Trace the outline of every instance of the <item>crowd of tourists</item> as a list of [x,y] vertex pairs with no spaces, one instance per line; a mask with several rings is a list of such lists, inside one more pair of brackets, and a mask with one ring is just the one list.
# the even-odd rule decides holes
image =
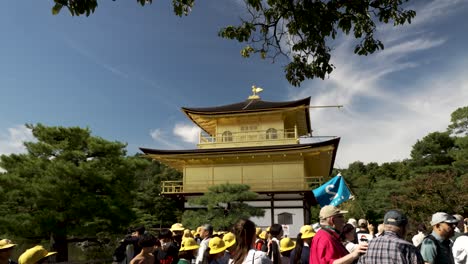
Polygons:
[[[274,224],[264,230],[248,219],[240,219],[229,232],[215,232],[209,223],[203,225],[194,230],[186,229],[181,223],[176,223],[169,229],[162,229],[156,237],[142,227],[135,229],[133,233],[121,241],[113,256],[114,264],[303,264],[342,263],[377,264],[398,263],[421,264],[425,263],[438,264],[455,264],[468,263],[468,218],[463,219],[462,215],[452,215],[442,212],[433,213],[430,223],[432,231],[428,233],[423,222],[418,227],[418,233],[412,238],[412,242],[405,240],[409,229],[409,220],[403,212],[396,210],[391,210],[386,213],[383,221],[376,229],[364,219],[356,220],[352,218],[346,219],[347,212],[333,206],[324,206],[320,211],[320,222],[313,225],[305,225],[301,227],[300,232],[295,239],[283,236],[282,225]],[[19,264],[45,263],[54,252],[49,252],[41,246],[36,246],[23,253],[18,260]],[[10,259],[12,250],[17,245],[4,238],[0,243],[0,264],[16,264]]]

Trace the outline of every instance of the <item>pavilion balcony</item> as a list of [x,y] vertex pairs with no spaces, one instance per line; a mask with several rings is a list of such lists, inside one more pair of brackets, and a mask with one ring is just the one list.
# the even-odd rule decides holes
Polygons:
[[199,139],[198,148],[227,148],[234,147],[255,146],[278,145],[296,144],[299,143],[299,138],[297,129],[296,127],[291,129],[278,129],[260,130],[244,132],[226,132],[212,136],[203,131],[199,135]]
[[216,185],[227,183],[234,184],[245,184],[251,186],[251,191],[258,192],[279,192],[298,191],[311,190],[321,185],[325,182],[323,176],[313,176],[309,177],[305,177],[296,179],[272,179],[271,181],[267,182],[261,179],[245,179],[239,182],[221,182],[214,179],[210,181],[203,181],[195,182],[193,181],[184,185],[183,181],[163,181],[161,194],[176,194],[199,193],[206,193],[209,187]]

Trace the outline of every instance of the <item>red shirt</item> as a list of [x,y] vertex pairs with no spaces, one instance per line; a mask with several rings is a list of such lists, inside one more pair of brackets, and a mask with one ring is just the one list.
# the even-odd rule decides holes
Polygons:
[[345,256],[349,253],[340,241],[339,236],[333,229],[326,228],[326,232],[322,227],[316,234],[313,238],[311,247],[310,248],[309,264],[330,264],[334,261],[341,258]]

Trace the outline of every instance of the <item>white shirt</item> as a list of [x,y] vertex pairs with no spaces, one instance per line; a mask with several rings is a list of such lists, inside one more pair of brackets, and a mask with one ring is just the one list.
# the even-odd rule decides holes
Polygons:
[[[242,263],[245,264],[272,264],[272,262],[267,256],[265,253],[266,252],[259,251],[252,249],[250,249],[247,255]],[[229,259],[229,264],[233,264],[233,259]]]
[[468,236],[464,235],[463,236],[459,236],[455,241],[452,248],[453,257],[456,264],[464,264],[468,263]]
[[201,241],[197,256],[195,263],[198,264],[202,264],[203,259],[205,252],[209,247],[209,240],[212,238],[206,238]]
[[418,234],[414,236],[413,235],[412,241],[414,246],[417,247],[420,245],[425,237],[425,234],[423,232],[419,231],[418,230]]

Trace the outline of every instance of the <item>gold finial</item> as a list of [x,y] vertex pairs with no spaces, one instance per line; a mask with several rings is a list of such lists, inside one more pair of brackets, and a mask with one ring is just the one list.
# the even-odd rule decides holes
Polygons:
[[259,98],[258,93],[262,92],[263,90],[262,88],[258,87],[257,88],[254,84],[252,87],[252,92],[253,94],[248,97],[249,100],[256,99],[260,99],[260,96]]

